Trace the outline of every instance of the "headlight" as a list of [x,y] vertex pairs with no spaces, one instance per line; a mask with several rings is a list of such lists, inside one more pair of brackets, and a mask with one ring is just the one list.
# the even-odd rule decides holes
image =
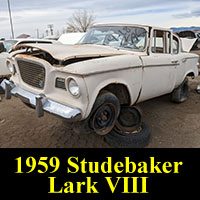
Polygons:
[[68,89],[70,93],[74,96],[78,96],[80,93],[80,89],[78,85],[74,79],[70,78],[68,82]]
[[15,70],[14,65],[10,62],[8,60],[7,65],[7,66],[9,70],[11,73],[11,74],[15,74]]

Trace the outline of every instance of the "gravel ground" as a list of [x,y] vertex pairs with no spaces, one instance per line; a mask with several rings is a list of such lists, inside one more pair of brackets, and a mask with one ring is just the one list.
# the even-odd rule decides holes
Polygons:
[[[74,147],[103,147],[110,148],[111,146],[105,141],[103,136],[96,135],[95,133],[87,135],[80,134],[72,132],[72,128],[61,119],[55,116],[45,113],[45,116],[41,118],[36,118],[34,110],[27,107],[17,98],[13,98],[7,102],[4,98],[0,104],[0,147],[11,147],[9,148],[28,147],[32,148],[39,147],[48,147],[52,148],[67,147],[65,148]],[[144,115],[144,120],[150,127],[152,134],[150,143],[147,147],[151,148],[154,147],[168,148],[175,147],[200,147],[200,95],[194,92],[198,82],[200,82],[200,76],[198,79],[190,81],[190,88],[191,88],[188,101],[181,104],[175,104],[170,102],[170,95],[167,95],[144,102],[140,104]]]

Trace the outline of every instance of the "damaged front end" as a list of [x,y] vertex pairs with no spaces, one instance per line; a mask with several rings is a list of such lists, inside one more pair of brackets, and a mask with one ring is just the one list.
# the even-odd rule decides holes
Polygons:
[[47,98],[43,94],[37,95],[34,94],[18,87],[11,81],[7,80],[3,80],[1,84],[1,86],[5,91],[5,98],[7,99],[11,99],[12,95],[13,96],[20,98],[23,102],[32,106],[35,107],[37,116],[40,117],[42,117],[44,115],[44,111],[57,115],[66,119],[72,119],[79,120],[81,115],[81,111],[78,109],[67,106],[54,101]]
[[24,103],[36,109],[36,113],[38,117],[42,117],[45,111],[67,119],[79,121],[84,120],[89,112],[88,108],[91,103],[89,99],[88,89],[85,80],[84,72],[88,74],[94,71],[95,72],[102,69],[96,68],[87,68],[87,72],[85,69],[90,61],[90,66],[96,66],[95,59],[97,64],[99,59],[105,59],[108,57],[126,54],[110,47],[88,46],[75,45],[71,46],[54,44],[56,45],[38,44],[24,44],[22,45],[18,45],[13,51],[7,61],[7,65],[10,65],[10,70],[12,67],[12,76],[10,81],[4,80],[1,85],[6,94],[6,99],[10,99],[12,95],[20,98]]
[[[40,49],[36,48],[30,47],[24,45],[19,48],[17,48],[10,56],[7,60],[7,66],[11,72],[12,76],[10,80],[5,79],[1,82],[0,86],[5,92],[5,98],[10,100],[13,95],[18,98],[27,105],[31,107],[35,108],[37,117],[41,117],[44,115],[44,111],[48,112],[66,119],[78,121],[82,119],[82,115],[84,110],[87,105],[86,98],[87,100],[87,94],[85,85],[82,77],[78,77],[62,70],[61,68],[64,67],[66,60],[63,60],[55,58],[49,53]],[[78,96],[74,96],[70,93],[70,89],[68,86],[70,80],[76,81],[80,85],[80,89],[84,95]]]

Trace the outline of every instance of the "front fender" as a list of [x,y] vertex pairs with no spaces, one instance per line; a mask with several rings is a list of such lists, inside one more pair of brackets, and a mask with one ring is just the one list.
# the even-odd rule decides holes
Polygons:
[[89,115],[100,91],[104,89],[107,86],[111,84],[121,84],[125,86],[128,90],[130,96],[131,104],[135,103],[138,97],[141,88],[142,72],[142,68],[133,69],[135,68],[131,69],[130,69],[122,71],[111,72],[103,74],[98,74],[90,76],[84,77],[85,85],[86,83],[89,96],[88,94],[88,105],[87,109],[83,118],[87,118]]

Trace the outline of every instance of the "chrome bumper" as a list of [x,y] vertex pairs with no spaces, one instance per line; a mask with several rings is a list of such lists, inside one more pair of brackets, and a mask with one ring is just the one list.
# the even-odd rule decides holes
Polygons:
[[11,81],[5,80],[3,80],[0,85],[5,91],[5,98],[10,100],[12,95],[17,97],[21,99],[22,101],[35,107],[36,109],[36,113],[38,117],[42,117],[44,115],[44,111],[57,115],[64,118],[69,119],[80,120],[81,116],[81,111],[75,108],[72,108],[68,106],[61,104],[46,98],[44,94],[36,95],[34,94],[18,87]]

